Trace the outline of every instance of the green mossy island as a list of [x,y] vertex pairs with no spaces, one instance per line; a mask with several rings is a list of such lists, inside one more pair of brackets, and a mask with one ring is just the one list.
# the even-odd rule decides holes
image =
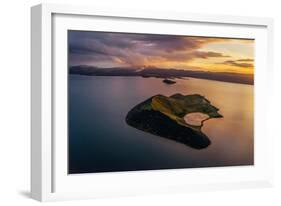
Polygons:
[[[175,94],[167,98],[165,95],[156,95],[139,104],[129,111],[126,117],[127,124],[137,129],[159,136],[170,139],[197,149],[203,149],[210,145],[211,141],[209,139],[201,130],[204,121],[213,118],[219,118],[224,117],[218,113],[219,109],[212,105],[211,105],[210,101],[203,96],[197,94],[189,95]],[[185,120],[185,116],[193,113],[200,113],[205,114],[206,118],[201,121],[201,124],[197,125],[188,124]]]

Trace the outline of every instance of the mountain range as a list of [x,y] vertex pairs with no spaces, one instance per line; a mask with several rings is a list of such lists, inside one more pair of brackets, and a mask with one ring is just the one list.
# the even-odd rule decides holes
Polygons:
[[92,66],[82,65],[77,66],[69,66],[69,74],[74,74],[94,76],[140,76],[146,78],[152,77],[161,78],[179,78],[190,77],[204,79],[215,80],[220,81],[237,83],[253,85],[254,83],[254,74],[243,74],[231,72],[217,72],[203,71],[189,70],[177,69],[171,68],[171,69],[152,67],[121,67],[105,68],[101,68]]

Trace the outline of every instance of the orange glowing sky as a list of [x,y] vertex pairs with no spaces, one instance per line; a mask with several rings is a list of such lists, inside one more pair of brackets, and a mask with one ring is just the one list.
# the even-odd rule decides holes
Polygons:
[[114,67],[146,67],[151,66],[161,68],[172,68],[190,70],[210,71],[217,72],[231,72],[245,74],[254,74],[254,40],[245,39],[216,38],[166,35],[144,34],[114,33],[104,32],[93,32],[71,31],[68,33],[69,45],[69,61],[70,65],[89,65],[103,68]]

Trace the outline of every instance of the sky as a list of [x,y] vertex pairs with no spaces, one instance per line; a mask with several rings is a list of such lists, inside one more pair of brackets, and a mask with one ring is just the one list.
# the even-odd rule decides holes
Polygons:
[[102,68],[117,67],[138,67],[143,68],[147,67],[170,68],[189,70],[195,70],[217,72],[231,72],[245,74],[254,74],[254,40],[250,39],[241,39],[219,38],[168,35],[146,34],[117,33],[107,32],[83,31],[72,31],[68,32],[69,66],[84,65],[88,65]]

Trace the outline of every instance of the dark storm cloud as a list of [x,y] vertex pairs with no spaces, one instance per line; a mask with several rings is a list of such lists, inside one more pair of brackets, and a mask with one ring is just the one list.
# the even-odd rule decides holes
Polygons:
[[228,57],[220,53],[208,51],[197,51],[204,45],[210,42],[219,41],[219,39],[213,38],[204,38],[192,37],[176,36],[160,35],[138,34],[106,33],[107,32],[91,32],[69,31],[68,42],[69,40],[69,60],[70,65],[87,64],[92,64],[100,65],[104,64],[111,65],[144,65],[156,60],[161,61],[165,60],[168,61],[189,61],[196,58],[200,58],[205,59],[213,57]]

